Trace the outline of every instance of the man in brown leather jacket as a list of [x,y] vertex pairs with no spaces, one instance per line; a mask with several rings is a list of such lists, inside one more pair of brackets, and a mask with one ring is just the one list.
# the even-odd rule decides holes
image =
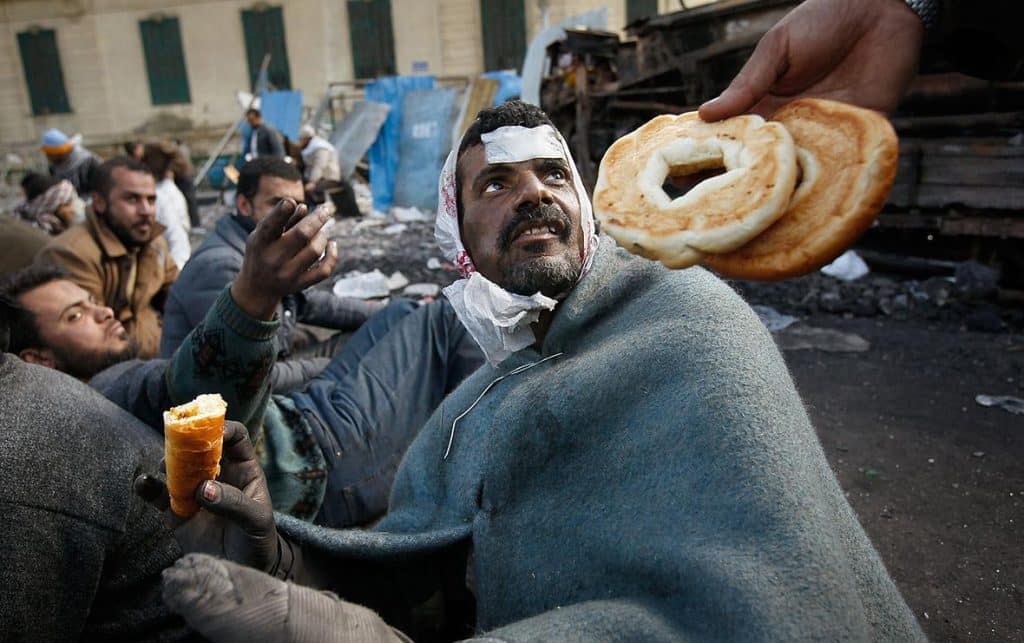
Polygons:
[[147,168],[134,159],[119,157],[101,164],[94,178],[93,204],[85,222],[68,230],[52,240],[37,256],[36,263],[53,263],[65,268],[72,280],[92,295],[97,303],[112,308],[116,317],[139,344],[139,356],[145,358],[158,356],[161,331],[161,316],[166,294],[179,273],[162,234],[164,229],[155,219],[155,180]]

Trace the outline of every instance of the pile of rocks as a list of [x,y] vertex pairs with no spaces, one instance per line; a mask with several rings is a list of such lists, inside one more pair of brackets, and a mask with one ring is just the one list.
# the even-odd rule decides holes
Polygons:
[[924,280],[902,279],[889,275],[871,273],[856,280],[847,282],[819,273],[779,282],[734,281],[730,283],[751,303],[772,306],[782,312],[803,317],[819,314],[839,314],[856,317],[889,317],[901,320],[919,320],[987,332],[1024,329],[1024,309],[999,304],[998,273],[990,268],[975,262],[969,261],[958,265],[952,277],[932,277]]

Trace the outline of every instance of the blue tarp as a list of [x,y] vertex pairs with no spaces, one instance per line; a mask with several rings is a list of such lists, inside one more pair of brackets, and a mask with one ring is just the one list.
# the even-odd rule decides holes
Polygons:
[[400,178],[394,185],[394,205],[406,207],[416,207],[422,210],[436,210],[438,178],[445,159],[451,147],[452,121],[457,111],[456,105],[460,92],[454,88],[410,90],[404,96],[397,174]]
[[268,91],[260,93],[260,110],[263,118],[291,141],[297,141],[303,110],[303,99],[302,92],[298,90],[292,91]]
[[393,202],[393,188],[399,160],[399,146],[401,129],[403,96],[408,91],[418,89],[433,89],[435,80],[433,76],[394,76],[380,78],[368,84],[365,90],[365,99],[390,105],[391,110],[379,135],[368,153],[371,189],[373,194],[373,209],[384,212],[390,209]]
[[482,77],[490,79],[495,79],[499,81],[499,87],[494,99],[492,106],[497,106],[512,98],[516,98],[521,95],[522,85],[522,78],[514,71],[508,70],[483,73]]

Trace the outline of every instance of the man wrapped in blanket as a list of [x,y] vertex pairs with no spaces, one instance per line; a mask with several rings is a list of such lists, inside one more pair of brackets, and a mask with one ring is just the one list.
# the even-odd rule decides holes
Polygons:
[[[591,207],[565,142],[540,109],[515,101],[481,113],[451,155],[441,175],[437,238],[465,277],[444,292],[490,362],[464,381],[435,411],[408,451],[392,489],[389,512],[373,531],[327,530],[286,518],[270,519],[257,470],[201,484],[196,495],[206,510],[176,529],[184,548],[215,553],[277,576],[260,575],[210,557],[190,556],[165,584],[165,598],[207,637],[283,637],[280,623],[304,623],[312,640],[326,640],[366,615],[353,604],[280,579],[316,585],[380,611],[390,624],[416,636],[416,618],[404,618],[400,603],[439,595],[448,599],[448,637],[483,635],[503,640],[921,640],[924,636],[853,513],[825,458],[781,355],[753,312],[728,286],[701,268],[674,271],[628,254],[596,232]],[[225,551],[202,535],[212,525],[229,534],[244,532],[250,545]],[[147,477],[136,486],[162,506],[160,483]],[[458,591],[468,586],[476,602],[470,615],[458,610]],[[378,628],[379,640],[396,637],[394,630]]]

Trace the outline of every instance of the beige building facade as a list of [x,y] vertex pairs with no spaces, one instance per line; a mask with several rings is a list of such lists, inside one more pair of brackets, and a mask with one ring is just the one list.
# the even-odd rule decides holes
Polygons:
[[[494,15],[497,0],[277,0],[267,5],[250,0],[0,0],[0,143],[9,149],[31,146],[46,128],[57,127],[69,133],[83,133],[86,144],[106,144],[130,137],[130,132],[162,117],[190,122],[194,128],[222,128],[239,116],[236,91],[250,89],[253,72],[247,53],[256,39],[281,38],[291,88],[303,90],[306,105],[315,105],[323,97],[329,81],[346,81],[362,76],[357,71],[369,68],[364,52],[373,47],[395,74],[476,75],[486,70],[484,14]],[[545,25],[597,7],[608,7],[609,30],[619,30],[625,23],[630,0],[518,0],[498,3],[521,16],[527,41]],[[178,66],[169,72],[159,66],[163,61],[147,61],[144,23],[159,30],[176,21],[170,41],[149,42],[151,58],[180,60]],[[243,15],[275,18],[281,35],[260,36]],[[37,77],[41,68],[51,78],[56,57],[66,103],[53,96],[60,88]],[[680,9],[678,0],[653,0],[643,6],[656,6],[659,14]],[[173,45],[173,33],[180,34],[180,52]],[[171,81],[153,75],[170,72]],[[690,7],[709,0],[690,0]]]

